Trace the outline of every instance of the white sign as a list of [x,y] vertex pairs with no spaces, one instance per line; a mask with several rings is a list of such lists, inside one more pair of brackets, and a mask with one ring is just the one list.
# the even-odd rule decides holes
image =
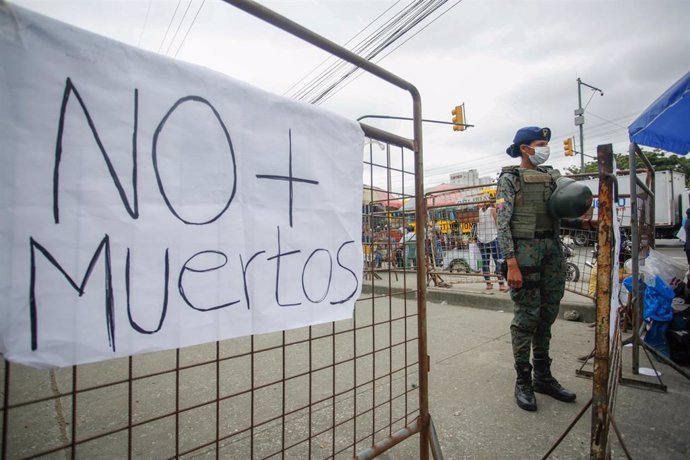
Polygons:
[[312,106],[269,94],[214,72],[145,52],[0,2],[0,201],[0,350],[9,360],[37,367],[65,366],[350,318],[362,286],[361,210],[363,133],[357,124]]

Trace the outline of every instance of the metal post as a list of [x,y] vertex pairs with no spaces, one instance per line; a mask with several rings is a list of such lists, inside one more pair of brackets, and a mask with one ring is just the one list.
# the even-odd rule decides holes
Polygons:
[[[580,154],[581,160],[580,174],[585,172],[584,159],[584,152],[585,154],[584,145],[584,139],[583,128],[584,120],[583,118],[579,124],[580,149],[581,155]],[[584,116],[583,112],[581,94],[581,79],[577,77],[578,89],[578,116],[582,117]],[[576,124],[578,123],[576,120]]]
[[0,448],[0,459],[5,460],[8,456],[9,451],[8,448],[9,420],[9,415],[10,407],[9,409],[10,395],[10,362],[5,359],[4,365],[5,369],[4,382],[3,412],[2,419],[3,419],[2,434],[1,440],[3,445]]
[[[368,118],[378,119],[397,120],[414,121],[414,118],[406,117],[383,115],[367,114],[357,118],[357,121],[361,121]],[[457,126],[462,125],[465,129],[469,127],[475,127],[475,125],[467,124],[461,124],[439,120],[431,119],[423,119],[420,121],[427,123],[443,124]]]
[[584,82],[579,78],[577,78],[578,90],[578,108],[575,112],[575,125],[579,127],[580,143],[581,165],[580,172],[585,173],[584,158],[585,154],[584,143],[583,124],[584,126],[584,110],[582,106],[581,90],[581,86],[585,86],[599,92],[603,96],[604,94],[602,90],[588,84]]
[[[656,191],[655,186],[655,171],[651,166],[646,170],[648,171],[646,183],[648,187],[652,192],[652,196],[648,199],[649,207],[649,220],[647,228],[648,228],[648,246],[653,249],[655,248],[655,233],[656,219],[655,196]],[[642,156],[646,159],[646,156]]]
[[415,204],[417,215],[417,224],[415,228],[417,252],[417,297],[418,319],[418,354],[420,366],[419,372],[420,432],[420,460],[428,460],[430,443],[428,426],[429,422],[428,380],[429,364],[429,358],[427,351],[426,279],[427,275],[425,234],[427,230],[427,219],[426,198],[424,192],[422,142],[422,117],[421,98],[415,87],[412,88],[413,104],[415,155]]
[[637,375],[639,372],[639,330],[640,324],[639,320],[641,305],[639,279],[639,243],[640,239],[639,230],[639,223],[637,201],[637,184],[636,161],[636,145],[632,142],[629,147],[630,195],[631,204],[630,208],[631,218],[632,270],[632,290],[631,294],[632,298],[633,332],[632,367],[633,374]]
[[426,230],[426,206],[424,192],[423,174],[422,119],[421,97],[416,87],[410,83],[373,63],[367,59],[352,52],[252,0],[223,0],[226,2],[315,46],[359,67],[372,74],[410,93],[413,101],[413,128],[415,163],[415,200],[417,217],[416,234],[417,260],[423,262],[417,264],[418,338],[419,369],[419,404],[420,460],[429,460],[429,439],[428,384],[429,358],[427,354],[426,311],[426,274],[424,237]]
[[618,276],[612,273],[613,235],[613,149],[611,144],[598,146],[597,151],[599,174],[599,216],[598,235],[599,249],[597,259],[597,294],[595,344],[595,351],[593,373],[592,414],[591,433],[591,445],[590,458],[603,460],[608,458],[609,448],[608,441],[610,408],[608,390],[609,386],[610,344],[610,315],[612,291],[612,276]]

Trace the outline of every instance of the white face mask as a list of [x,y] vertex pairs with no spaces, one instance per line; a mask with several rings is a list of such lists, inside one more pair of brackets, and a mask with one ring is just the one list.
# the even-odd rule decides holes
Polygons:
[[538,146],[533,148],[534,150],[534,154],[529,156],[529,160],[533,165],[537,166],[542,164],[548,160],[550,154],[550,150],[549,146]]

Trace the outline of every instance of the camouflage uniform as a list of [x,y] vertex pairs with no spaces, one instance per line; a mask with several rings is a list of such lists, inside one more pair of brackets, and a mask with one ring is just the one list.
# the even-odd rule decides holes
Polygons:
[[[530,363],[530,346],[535,355],[548,356],[551,333],[551,327],[558,315],[560,301],[564,295],[565,277],[565,261],[558,238],[558,221],[554,219],[552,231],[539,233],[533,238],[514,238],[511,223],[514,219],[515,208],[523,204],[524,197],[519,193],[521,185],[517,167],[505,168],[498,182],[496,207],[499,245],[506,259],[515,256],[524,280],[521,289],[511,289],[511,297],[514,302],[514,317],[510,327],[514,358],[516,363]],[[542,203],[532,201],[533,205],[546,207],[546,200]],[[537,171],[545,173],[546,169],[539,167]],[[545,185],[553,187],[553,179]]]

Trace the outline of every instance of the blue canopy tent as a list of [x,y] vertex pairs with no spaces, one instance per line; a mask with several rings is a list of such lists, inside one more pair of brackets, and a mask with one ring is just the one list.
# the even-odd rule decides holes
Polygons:
[[[636,155],[640,155],[644,160],[644,155],[640,150],[639,145],[657,148],[680,155],[688,155],[690,151],[690,72],[688,72],[667,90],[656,100],[628,127],[630,143],[629,153],[630,177],[630,195],[636,198],[638,185],[650,195],[654,196],[653,180],[650,194],[636,173]],[[658,330],[657,338],[664,338],[652,345],[646,341],[654,335],[653,327],[662,327],[665,323],[657,321],[652,323],[652,328],[646,334],[645,341],[640,342],[640,326],[639,322],[642,299],[640,295],[639,262],[640,233],[636,200],[631,200],[632,268],[632,299],[638,299],[634,302],[633,351],[633,373],[639,371],[639,357],[638,346],[641,345],[652,352],[656,357],[670,366],[690,380],[690,375],[675,364],[668,356],[668,347],[664,351],[665,335]],[[652,205],[652,233],[654,218]],[[646,159],[648,169],[652,167]]]
[[651,104],[628,128],[630,141],[634,144],[657,148],[681,155],[687,155],[690,151],[690,72],[688,72]]

